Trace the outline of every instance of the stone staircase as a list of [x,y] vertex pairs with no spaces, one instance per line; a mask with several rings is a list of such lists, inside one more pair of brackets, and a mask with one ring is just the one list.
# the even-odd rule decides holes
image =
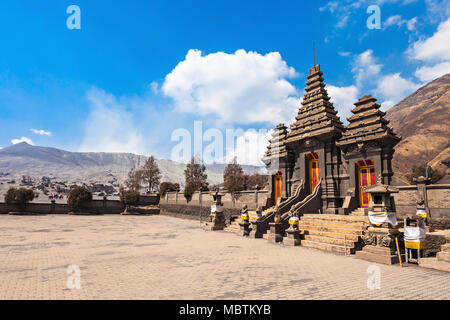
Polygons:
[[[240,225],[238,224],[242,222],[240,215],[239,217],[235,218],[234,221],[225,228],[224,231],[232,232],[236,232],[240,230]],[[256,220],[257,215],[256,211],[248,211],[249,219],[250,222]]]
[[364,231],[369,225],[368,217],[364,216],[348,216],[324,214],[304,214],[300,220],[299,227],[305,239],[301,241],[301,246],[315,248],[327,251],[343,254],[354,254],[356,250],[360,249],[362,242],[361,237]]
[[448,232],[445,237],[447,243],[442,245],[441,247],[441,251],[436,254],[436,257],[426,258],[421,258],[419,261],[419,265],[422,267],[437,269],[438,270],[450,272],[450,232]]
[[359,208],[350,213],[350,216],[365,216],[365,209],[363,208]]

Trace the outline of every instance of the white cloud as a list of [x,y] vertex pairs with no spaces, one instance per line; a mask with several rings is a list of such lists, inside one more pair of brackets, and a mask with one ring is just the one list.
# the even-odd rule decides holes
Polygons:
[[184,61],[180,62],[165,79],[162,90],[165,95],[172,98],[178,111],[197,114],[202,116],[209,115],[215,115],[225,122],[241,123],[242,124],[268,122],[275,124],[289,120],[294,116],[299,104],[298,93],[296,89],[287,79],[296,77],[297,73],[283,61],[279,53],[274,52],[263,55],[256,52],[247,52],[243,50],[239,50],[232,54],[220,52],[203,56],[200,50],[189,50]]
[[438,23],[448,18],[450,14],[450,0],[425,0],[425,2],[427,9],[427,16],[431,23]]
[[414,31],[416,28],[417,21],[417,17],[415,17],[409,20],[405,19],[403,19],[401,15],[393,15],[395,16],[391,16],[383,23],[384,29],[385,29],[391,26],[396,26],[400,28],[404,25],[406,26],[409,31]]
[[354,106],[353,105],[358,99],[359,90],[355,85],[344,87],[339,87],[331,85],[327,85],[327,89],[328,93],[331,98],[331,102],[333,103],[335,108],[338,112],[338,115],[341,119],[341,121],[345,122],[347,117],[351,116],[351,111]]
[[354,61],[354,66],[352,70],[355,75],[356,82],[356,86],[361,87],[368,82],[373,82],[379,74],[383,65],[376,62],[379,61],[373,56],[373,52],[370,48],[364,52],[358,55],[355,62]]
[[417,21],[418,21],[417,17],[415,17],[411,19],[406,22],[407,28],[410,31],[414,31],[416,29]]
[[420,87],[420,84],[417,84],[410,80],[405,79],[401,77],[400,73],[395,73],[384,76],[379,83],[377,88],[377,92],[381,94],[383,98],[387,100],[382,104],[386,107],[400,101],[415,91]]
[[440,77],[441,76],[450,73],[450,61],[440,63],[433,66],[424,66],[417,69],[415,73],[415,76],[424,82],[428,82]]
[[413,58],[413,59],[420,60],[428,62],[437,62],[446,61],[450,60],[450,52],[449,48],[450,40],[450,17],[447,20],[443,22],[438,26],[438,30],[430,37],[424,40],[420,40],[414,43],[412,47],[409,51]]
[[160,90],[158,82],[154,81],[152,82],[151,82],[149,86],[151,91],[156,94],[157,94],[161,91]]
[[84,127],[83,140],[80,147],[80,151],[91,152],[128,152],[140,154],[145,154],[145,138],[140,132],[132,113],[128,111],[126,106],[122,105],[115,96],[98,89],[94,88],[87,93],[87,98],[91,105],[91,109]]
[[24,142],[30,145],[34,145],[33,141],[29,138],[25,137],[23,137],[19,139],[13,139],[12,138],[11,143],[15,145],[16,144],[18,144]]
[[40,129],[41,130],[33,129],[33,128],[29,130],[36,134],[44,136],[44,135],[46,136],[50,136],[53,134],[49,131],[47,131]]
[[352,55],[351,54],[351,52],[343,51],[345,52],[338,52],[339,55],[345,57]]
[[422,81],[430,81],[435,79],[450,72],[450,51],[449,47],[450,41],[450,18],[440,24],[436,32],[428,38],[422,39],[412,44],[412,45],[407,51],[412,60],[420,61],[424,64],[416,69],[415,76]]

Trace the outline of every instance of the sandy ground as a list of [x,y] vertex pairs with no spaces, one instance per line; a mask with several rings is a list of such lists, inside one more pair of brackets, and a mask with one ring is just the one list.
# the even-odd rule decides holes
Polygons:
[[[5,216],[0,216],[0,299],[450,299],[450,274],[443,272],[410,265],[406,267],[378,265],[350,257],[340,256],[304,247],[288,247],[271,244],[264,240],[246,239],[231,233],[221,232],[206,232],[201,229],[199,222],[164,216],[122,216],[118,215],[102,216]],[[374,267],[380,274],[380,289],[369,289],[367,283]]]

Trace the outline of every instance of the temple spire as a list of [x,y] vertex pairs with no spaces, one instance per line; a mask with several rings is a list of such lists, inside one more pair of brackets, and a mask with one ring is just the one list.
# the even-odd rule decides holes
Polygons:
[[315,55],[316,55],[315,50],[315,41],[313,41],[313,66],[317,65],[316,64]]

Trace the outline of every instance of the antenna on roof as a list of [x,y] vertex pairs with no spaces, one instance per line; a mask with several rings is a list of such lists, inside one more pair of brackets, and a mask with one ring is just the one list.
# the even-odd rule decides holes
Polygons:
[[313,41],[313,54],[314,62],[313,66],[317,65],[316,64],[315,61],[315,41]]

